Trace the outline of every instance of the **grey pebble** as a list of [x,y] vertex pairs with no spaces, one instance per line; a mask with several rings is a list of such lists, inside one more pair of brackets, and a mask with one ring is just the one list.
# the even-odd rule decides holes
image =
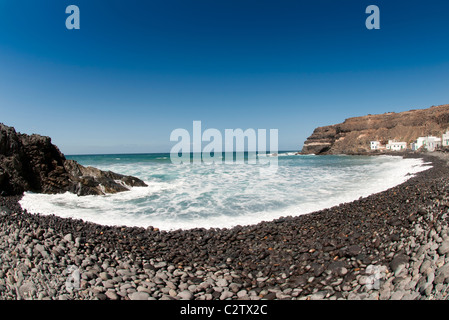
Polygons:
[[147,299],[151,296],[146,292],[134,292],[130,294],[128,296],[130,300],[149,300]]
[[185,290],[180,292],[176,295],[181,299],[184,300],[191,300],[193,298],[193,294],[189,290]]
[[449,252],[449,240],[446,240],[442,242],[438,248],[438,253],[442,255],[444,255]]

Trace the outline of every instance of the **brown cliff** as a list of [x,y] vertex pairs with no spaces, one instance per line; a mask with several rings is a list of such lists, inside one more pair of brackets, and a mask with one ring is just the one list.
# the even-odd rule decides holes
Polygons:
[[137,186],[147,186],[144,182],[137,178],[130,176],[126,176],[108,171],[107,172],[91,167],[85,167],[72,160],[67,160],[57,147],[51,143],[51,138],[35,134],[31,135],[17,133],[13,128],[0,123],[0,195],[19,195],[26,191],[51,194],[69,192],[75,193],[79,195],[99,195],[107,193],[114,193],[129,190],[128,187]]
[[429,135],[440,136],[449,129],[449,105],[443,105],[439,106],[434,106],[427,109],[414,110],[398,113],[388,113],[376,115],[370,115],[346,119],[343,123],[316,128],[311,136],[307,139],[301,152],[303,154],[354,154],[370,152],[370,141],[380,141],[384,143],[394,139],[407,142],[409,144],[414,141],[420,136],[425,136]]

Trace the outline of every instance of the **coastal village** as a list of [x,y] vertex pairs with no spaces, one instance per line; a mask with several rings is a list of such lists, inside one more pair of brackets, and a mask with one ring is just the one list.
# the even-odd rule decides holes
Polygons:
[[436,151],[440,149],[449,147],[449,131],[444,132],[440,137],[435,136],[431,136],[419,137],[413,142],[407,145],[407,142],[394,140],[388,140],[388,143],[380,141],[370,141],[370,149],[373,151],[404,151],[408,150],[415,151],[425,151],[432,152]]
[[317,127],[304,143],[300,154],[313,154],[317,155],[334,154],[356,154],[400,152],[431,152],[439,150],[445,151],[449,150],[449,104],[445,105],[435,106],[425,109],[415,109],[398,113],[390,112],[382,114],[361,116],[348,118],[342,123]]

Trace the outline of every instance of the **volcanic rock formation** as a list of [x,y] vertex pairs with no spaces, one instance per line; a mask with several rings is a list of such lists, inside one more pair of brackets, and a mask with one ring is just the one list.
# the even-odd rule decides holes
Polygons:
[[449,128],[449,105],[442,105],[440,106],[434,106],[427,109],[414,110],[398,113],[393,112],[377,115],[370,115],[346,119],[343,123],[316,128],[311,136],[307,139],[301,152],[303,154],[357,154],[370,152],[370,141],[379,141],[385,144],[390,140],[403,141],[409,143],[415,141],[418,137],[430,135],[439,136]]
[[19,195],[26,191],[51,194],[62,193],[69,191],[78,195],[99,195],[107,193],[115,193],[128,190],[134,186],[147,186],[143,181],[135,177],[123,175],[90,167],[85,167],[72,160],[67,160],[57,147],[51,143],[51,138],[35,134],[31,135],[18,133],[12,128],[0,123],[0,195]]

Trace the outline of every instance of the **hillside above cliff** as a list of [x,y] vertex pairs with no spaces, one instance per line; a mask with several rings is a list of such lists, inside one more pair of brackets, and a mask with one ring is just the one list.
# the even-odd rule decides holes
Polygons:
[[388,113],[376,115],[370,115],[346,119],[343,123],[316,128],[310,137],[305,142],[301,154],[353,154],[370,152],[370,141],[380,141],[385,143],[391,140],[403,141],[409,144],[417,139],[418,137],[431,135],[440,136],[449,129],[449,105],[443,105],[439,106],[434,106],[427,109],[412,110],[399,113]]

